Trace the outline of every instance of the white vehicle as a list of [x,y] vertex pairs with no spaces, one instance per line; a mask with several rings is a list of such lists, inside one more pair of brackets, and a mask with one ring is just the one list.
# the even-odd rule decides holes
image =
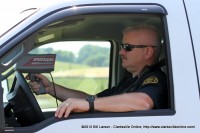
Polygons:
[[[65,133],[69,132],[78,133],[123,133],[198,133],[200,130],[200,69],[200,21],[199,17],[200,9],[200,0],[114,0],[110,1],[96,0],[66,0],[66,1],[55,3],[46,7],[32,9],[30,14],[0,36],[0,71],[1,75],[0,96],[0,132],[7,132],[26,133],[30,132],[47,133]],[[44,54],[52,53],[57,55],[56,60],[55,69],[52,73],[55,82],[62,85],[71,87],[91,94],[95,94],[103,90],[116,85],[126,74],[124,70],[121,66],[121,61],[118,55],[122,36],[122,29],[128,25],[133,25],[138,23],[151,24],[157,26],[162,37],[163,50],[160,58],[163,71],[167,74],[168,92],[168,109],[126,112],[122,113],[97,112],[91,113],[73,113],[67,118],[58,119],[53,116],[57,107],[56,100],[48,95],[34,95],[31,91],[22,73],[13,69],[13,65],[23,57],[29,53]]]

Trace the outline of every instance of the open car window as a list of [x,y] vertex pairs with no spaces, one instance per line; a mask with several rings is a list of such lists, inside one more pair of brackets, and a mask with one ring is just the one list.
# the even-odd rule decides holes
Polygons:
[[[55,67],[54,71],[52,73],[53,81],[57,84],[83,92],[88,93],[86,94],[94,95],[108,88],[109,78],[109,72],[110,54],[111,46],[110,42],[106,41],[61,41],[59,42],[49,43],[35,49],[28,54],[56,54],[56,58]],[[41,95],[36,97],[42,109],[43,108],[51,108],[56,107],[56,102],[54,98],[49,95]],[[44,74],[51,80],[50,74],[46,74],[44,70]]]

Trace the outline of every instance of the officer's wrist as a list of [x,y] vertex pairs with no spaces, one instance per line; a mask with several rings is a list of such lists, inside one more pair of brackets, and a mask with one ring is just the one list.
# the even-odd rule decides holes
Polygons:
[[45,88],[47,94],[52,94],[53,91],[54,93],[53,89],[54,91],[53,83],[51,82],[49,82],[49,86]]
[[86,99],[88,101],[89,105],[89,112],[94,112],[95,108],[94,110],[94,106],[95,96],[87,96]]

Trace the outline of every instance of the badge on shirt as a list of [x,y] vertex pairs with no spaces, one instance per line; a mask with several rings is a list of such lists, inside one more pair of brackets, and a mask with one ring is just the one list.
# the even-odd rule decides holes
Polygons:
[[154,84],[158,83],[158,78],[154,76],[151,76],[146,79],[144,81],[142,85],[151,84],[149,83]]

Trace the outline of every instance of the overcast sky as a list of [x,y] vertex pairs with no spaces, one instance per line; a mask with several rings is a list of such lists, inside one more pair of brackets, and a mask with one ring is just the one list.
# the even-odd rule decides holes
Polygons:
[[[15,25],[16,24],[16,20],[20,13],[21,12],[26,9],[38,7],[42,6],[44,3],[46,6],[47,2],[49,3],[54,2],[59,0],[57,0],[0,0],[0,19],[1,17],[0,24],[0,34],[1,34],[8,30],[8,28],[10,28],[11,24],[13,27],[13,21]],[[79,48],[86,44],[91,44],[86,42],[83,43],[79,42],[80,46],[79,45],[78,49],[76,45],[71,45],[71,50],[77,54],[79,50]],[[61,49],[59,48],[65,49],[65,47],[58,47],[59,44],[57,44],[55,50],[56,48]],[[104,45],[108,47],[110,45]],[[97,45],[98,45],[98,43],[94,43]],[[102,46],[102,43],[99,44]],[[69,47],[66,48],[69,49]]]
[[[19,13],[25,9],[33,7],[37,7],[43,4],[45,4],[43,3],[47,0],[1,0],[0,3],[0,13],[1,19],[2,17],[4,18],[8,18],[12,17],[13,14]],[[2,21],[2,19],[0,20]]]
[[10,12],[11,13],[12,11],[16,11],[22,9],[32,7],[36,7],[37,5],[37,7],[44,4],[47,4],[47,2],[49,3],[53,1],[57,1],[55,0],[0,0],[0,10],[6,10]]
[[20,13],[21,12],[26,9],[31,8],[39,7],[48,2],[49,3],[53,1],[57,1],[55,0],[0,0],[0,19],[1,17],[0,26],[0,32],[1,34],[3,30],[4,31],[7,27],[10,27],[7,25],[11,25],[9,23],[13,22],[18,18],[16,18]]

